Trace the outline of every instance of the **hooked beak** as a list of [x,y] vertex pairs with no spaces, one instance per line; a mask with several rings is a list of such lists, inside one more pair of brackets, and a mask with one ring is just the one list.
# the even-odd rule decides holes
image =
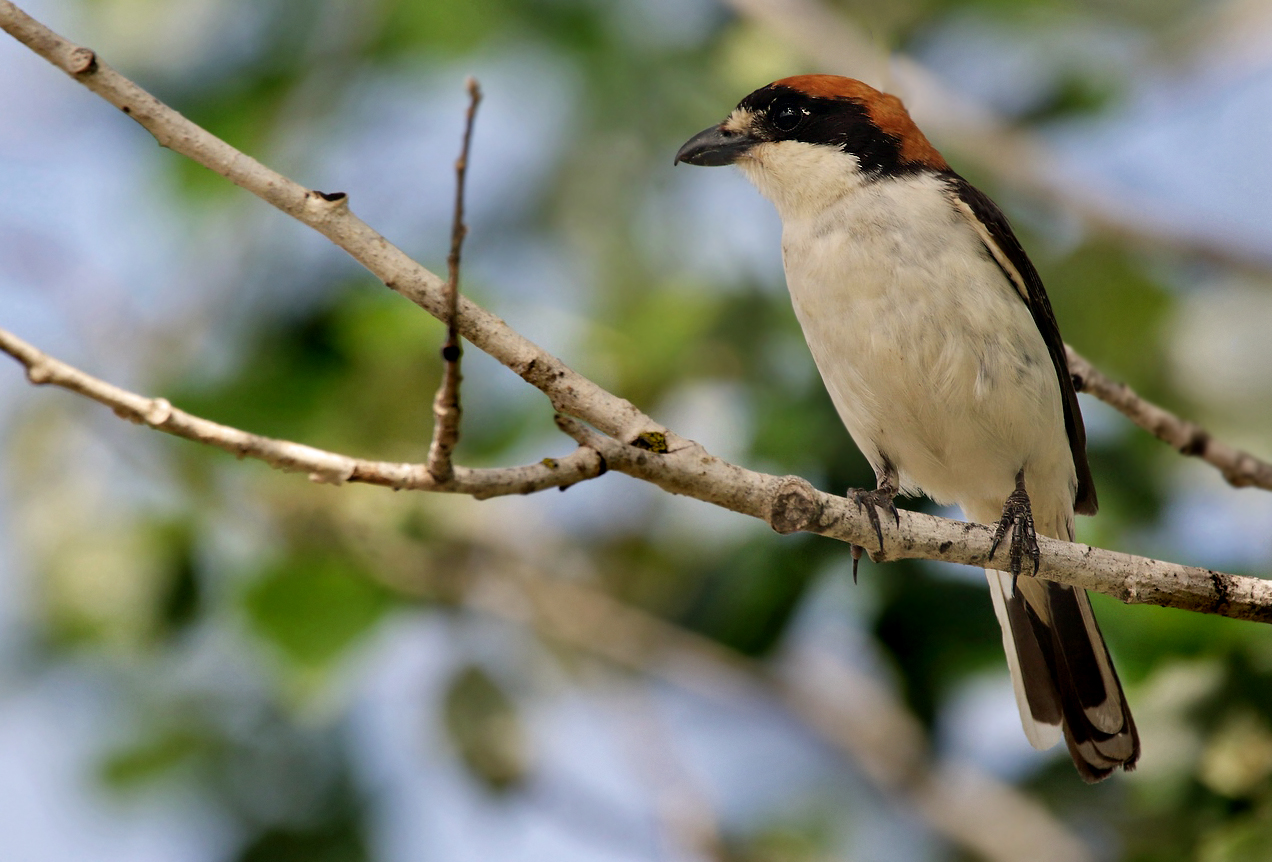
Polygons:
[[676,155],[674,165],[683,162],[700,166],[720,166],[732,164],[744,155],[758,141],[749,135],[725,129],[720,124],[709,128],[694,136],[681,147]]

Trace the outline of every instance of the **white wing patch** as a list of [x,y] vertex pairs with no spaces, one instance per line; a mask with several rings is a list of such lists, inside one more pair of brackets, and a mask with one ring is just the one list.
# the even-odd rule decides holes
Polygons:
[[997,263],[1008,276],[1023,299],[1028,305],[1029,295],[1023,277],[994,239],[985,225],[976,215],[969,205],[956,194],[952,194],[948,197],[955,207],[974,229]]

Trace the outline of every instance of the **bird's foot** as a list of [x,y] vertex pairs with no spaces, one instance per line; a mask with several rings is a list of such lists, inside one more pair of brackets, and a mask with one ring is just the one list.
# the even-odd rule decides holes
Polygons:
[[1037,541],[1030,501],[1022,482],[1007,498],[1004,504],[1002,516],[995,529],[988,556],[992,560],[1001,542],[1010,530],[1009,562],[1013,588],[1023,568],[1025,555],[1028,554],[1033,563],[1033,575],[1037,574],[1040,563],[1040,552]]
[[[891,515],[899,528],[899,513],[894,501],[896,492],[890,488],[881,487],[871,491],[860,489],[849,489],[846,496],[853,501],[859,510],[864,509],[876,533],[878,539],[880,552],[884,549],[882,530],[879,509]],[[852,545],[851,550],[853,561],[853,579],[855,584],[857,580],[858,563],[864,551],[864,546]]]

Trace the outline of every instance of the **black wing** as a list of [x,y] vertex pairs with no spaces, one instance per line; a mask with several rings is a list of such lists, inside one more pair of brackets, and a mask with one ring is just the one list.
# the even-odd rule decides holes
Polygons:
[[1001,211],[993,201],[951,170],[945,175],[951,191],[983,228],[982,237],[990,254],[1013,284],[1028,307],[1048,350],[1059,381],[1063,399],[1064,419],[1078,481],[1074,511],[1088,515],[1096,514],[1098,506],[1094,485],[1086,455],[1086,435],[1059,328],[1040,278]]

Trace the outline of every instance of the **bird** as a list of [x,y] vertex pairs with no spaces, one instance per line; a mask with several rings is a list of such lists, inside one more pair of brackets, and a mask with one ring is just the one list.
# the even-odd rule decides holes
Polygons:
[[879,512],[898,518],[895,496],[925,494],[941,505],[957,504],[969,520],[995,526],[989,558],[1009,539],[1010,571],[986,570],[1025,735],[1035,748],[1048,749],[1064,739],[1079,775],[1090,784],[1134,767],[1141,753],[1138,731],[1085,590],[1038,578],[1037,533],[1073,542],[1075,513],[1093,515],[1099,506],[1086,452],[1085,429],[1057,322],[1039,275],[997,204],[955,172],[923,134],[898,98],[846,76],[815,74],[783,78],[746,95],[723,121],[695,135],[679,149],[674,162],[702,166],[735,165],[775,207],[782,223],[781,251],[791,302],[823,382],[846,429],[875,472],[876,489],[851,489],[849,495],[869,515],[882,548]]

